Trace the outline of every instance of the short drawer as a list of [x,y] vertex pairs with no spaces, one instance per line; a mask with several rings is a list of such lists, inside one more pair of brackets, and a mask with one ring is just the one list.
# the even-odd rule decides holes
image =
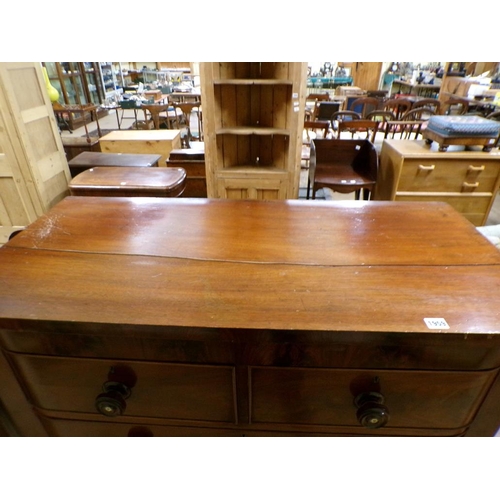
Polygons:
[[127,361],[118,362],[114,360],[53,357],[15,354],[10,356],[21,375],[35,406],[45,410],[79,412],[99,415],[96,405],[97,397],[111,393],[110,407],[114,407],[116,398],[120,404],[120,398],[113,389],[116,381],[130,390],[130,395],[123,396],[126,406],[121,415],[128,417],[152,417],[170,419],[236,423],[236,398],[234,390],[234,368],[230,366],[219,366]]
[[[251,423],[259,424],[327,425],[353,427],[361,425],[355,400],[361,394],[377,394],[383,396],[383,404],[389,414],[385,429],[461,429],[471,423],[484,397],[495,378],[497,370],[478,372],[455,372],[386,370],[362,371],[352,370],[252,367],[251,372]],[[370,403],[366,403],[366,411],[370,411]]]
[[498,161],[462,160],[444,160],[432,158],[424,158],[417,160],[405,160],[401,171],[397,191],[409,191],[424,192],[428,191],[439,192],[456,192],[460,193],[477,192],[492,192],[495,188],[500,169]]

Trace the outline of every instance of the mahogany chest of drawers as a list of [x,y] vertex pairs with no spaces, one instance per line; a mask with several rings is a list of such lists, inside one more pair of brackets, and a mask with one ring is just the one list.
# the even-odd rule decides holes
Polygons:
[[68,197],[0,249],[0,394],[6,427],[24,435],[79,436],[426,436],[492,436],[500,425],[500,253],[466,220],[446,203],[273,201],[269,202],[189,199]]

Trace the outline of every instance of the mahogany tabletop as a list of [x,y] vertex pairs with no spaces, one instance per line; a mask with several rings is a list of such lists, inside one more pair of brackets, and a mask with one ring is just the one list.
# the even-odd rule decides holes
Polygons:
[[87,167],[87,168],[100,166],[119,167],[145,167],[158,166],[158,161],[161,157],[161,155],[155,154],[131,154],[95,152],[85,151],[70,160],[67,164],[71,167]]
[[182,327],[315,332],[372,332],[435,333],[424,320],[439,317],[446,322],[440,333],[500,334],[500,297],[494,290],[500,290],[500,253],[470,223],[445,203],[393,202],[242,201],[238,200],[133,198],[68,197],[0,249],[0,318]]
[[162,168],[122,167],[93,167],[82,172],[72,179],[69,184],[69,188],[72,195],[85,196],[133,196],[175,197],[180,195],[185,188],[186,172],[183,168]]

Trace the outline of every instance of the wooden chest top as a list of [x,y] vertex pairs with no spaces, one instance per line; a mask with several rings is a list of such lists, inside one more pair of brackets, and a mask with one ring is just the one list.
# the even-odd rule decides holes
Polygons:
[[[474,227],[445,203],[363,202],[321,202],[297,201],[275,202],[185,199],[68,197],[0,249],[0,320],[17,319],[224,329],[349,332],[366,332],[496,334],[500,332],[500,282],[500,253]],[[443,318],[448,326],[435,330],[423,321],[427,318]]]
[[121,166],[126,167],[149,167],[157,165],[161,155],[157,154],[133,154],[107,153],[84,151],[72,159],[68,163],[69,167],[95,167],[100,166],[117,167]]

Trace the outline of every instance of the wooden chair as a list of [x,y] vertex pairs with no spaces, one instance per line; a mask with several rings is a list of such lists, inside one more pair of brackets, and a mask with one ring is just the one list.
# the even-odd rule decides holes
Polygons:
[[[187,130],[187,140],[190,141],[195,139],[202,141],[201,134],[201,126],[200,113],[201,101],[195,102],[180,102],[175,104],[175,110],[179,109],[182,113],[181,118],[181,123],[183,123]],[[197,115],[198,121],[198,136],[193,136],[190,123],[193,109]]]
[[338,124],[342,121],[358,120],[362,119],[361,115],[353,111],[346,110],[342,111],[338,111],[333,114],[330,119],[331,127],[332,132],[339,134],[338,129]]
[[311,187],[312,189],[312,199],[315,199],[315,195],[318,189],[328,188],[341,193],[355,193],[356,199],[360,199],[361,190],[363,190],[363,198],[368,199],[371,192],[374,188],[377,180],[378,164],[378,157],[374,146],[369,140],[318,139],[314,139],[311,144],[311,156],[307,192],[307,199],[309,199]]
[[[302,142],[305,143],[310,144],[311,140],[318,138],[327,138],[329,132],[330,126],[330,122],[325,120],[318,120],[314,121],[304,121],[304,131],[306,134],[306,139]],[[314,137],[311,137],[312,133],[314,133]],[[317,136],[321,133],[321,137]]]
[[317,120],[331,120],[332,115],[340,110],[340,103],[333,101],[321,101],[317,103],[317,110],[314,119]]
[[309,166],[310,156],[310,149],[311,141],[317,138],[322,138],[326,139],[329,133],[330,125],[330,121],[305,121],[304,126],[305,138],[303,133],[303,138],[301,160],[304,164],[305,168]]
[[425,108],[430,109],[435,113],[433,114],[440,114],[441,108],[441,103],[438,99],[430,98],[423,98],[425,99],[421,99],[414,102],[411,109]]
[[441,106],[441,113],[445,115],[463,115],[467,113],[469,108],[469,104],[467,100],[457,97],[453,97],[455,98],[450,98],[443,102]]
[[311,121],[316,119],[317,112],[318,110],[318,106],[320,102],[325,102],[330,101],[330,97],[328,93],[310,93],[306,98],[306,105],[305,110],[306,120]]
[[385,136],[385,133],[388,126],[388,122],[396,121],[395,115],[390,111],[379,110],[375,110],[367,114],[366,119],[376,121],[378,125],[377,129],[374,132],[371,142],[375,142],[377,132],[383,132]]
[[396,120],[400,120],[405,113],[411,109],[413,104],[410,100],[402,98],[395,98],[393,99],[389,99],[382,103],[381,108],[383,110],[392,112]]
[[[61,136],[61,140],[66,154],[67,160],[71,159],[84,151],[100,151],[99,140],[102,135],[99,123],[98,112],[99,107],[93,104],[75,105],[62,105],[58,103],[53,103],[53,109],[56,116],[59,116],[58,120],[66,120],[66,116],[70,113],[83,116],[82,117],[85,134],[79,137],[71,136],[73,137]],[[97,129],[97,137],[90,134],[87,121],[88,117],[95,121]]]
[[152,123],[154,129],[159,130],[160,128],[160,123],[164,122],[163,117],[159,117],[161,113],[167,113],[169,108],[169,104],[168,103],[164,104],[144,104],[140,107],[144,110],[144,117],[146,126],[149,130],[149,124]]
[[397,121],[387,122],[384,138],[388,138],[392,133],[393,140],[399,133],[399,139],[411,139],[411,135],[414,134],[413,139],[417,139],[422,133],[430,116],[436,115],[430,108],[422,107],[420,108],[412,109],[403,115],[401,119]]
[[354,111],[360,114],[364,119],[368,113],[375,110],[379,108],[380,104],[380,100],[374,97],[361,97],[355,100],[349,105],[349,110]]
[[360,139],[359,134],[366,134],[365,138],[373,143],[379,126],[379,122],[374,120],[368,119],[359,119],[355,120],[342,121],[338,123],[338,131],[337,138],[342,140],[342,133],[347,132],[351,133],[351,139],[355,139],[355,136]]

